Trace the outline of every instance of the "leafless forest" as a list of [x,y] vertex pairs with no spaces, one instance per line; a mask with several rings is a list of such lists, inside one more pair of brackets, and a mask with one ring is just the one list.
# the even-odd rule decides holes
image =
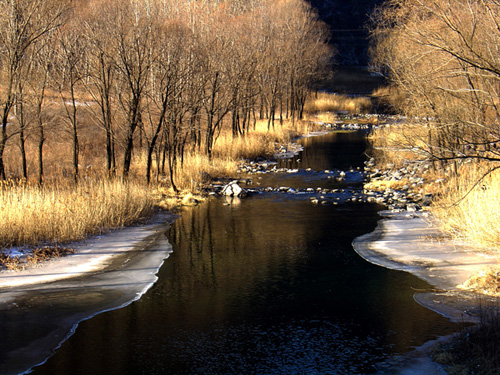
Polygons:
[[235,136],[245,137],[258,119],[267,119],[271,128],[279,120],[301,118],[307,92],[324,75],[331,60],[332,49],[328,46],[326,28],[303,0],[202,1],[184,0],[72,0],[2,0],[0,5],[0,63],[2,81],[0,96],[0,179],[23,178],[43,182],[49,174],[64,175],[76,181],[85,173],[128,177],[134,158],[140,154],[146,160],[140,171],[147,181],[161,174],[172,175],[175,164],[182,163],[186,148],[210,155],[222,127],[230,128]]

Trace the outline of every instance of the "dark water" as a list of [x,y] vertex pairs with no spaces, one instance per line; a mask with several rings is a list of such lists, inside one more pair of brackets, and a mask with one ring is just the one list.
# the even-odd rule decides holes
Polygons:
[[[174,251],[159,271],[159,280],[141,299],[124,308],[100,314],[80,324],[74,335],[43,365],[35,369],[34,374],[358,374],[376,373],[376,363],[396,354],[403,354],[431,339],[457,330],[457,326],[413,302],[414,289],[423,289],[429,286],[410,274],[388,270],[367,263],[353,251],[351,243],[354,238],[375,229],[380,206],[366,204],[312,205],[308,194],[265,193],[227,204],[222,198],[214,198],[195,208],[186,209],[167,234]],[[303,140],[314,145],[299,156],[301,168],[312,168],[317,172],[308,183],[320,186],[331,183],[320,170],[361,167],[365,145],[362,135],[347,134],[334,136]],[[277,175],[266,181],[291,182],[290,177]],[[354,189],[359,187],[359,181],[344,182]]]
[[304,146],[304,150],[296,157],[286,164],[291,168],[310,168],[316,171],[337,169],[346,170],[364,166],[364,162],[369,152],[369,146],[365,141],[363,136],[367,133],[361,132],[348,131],[346,132],[333,132],[317,137],[309,137],[301,139],[299,143]]

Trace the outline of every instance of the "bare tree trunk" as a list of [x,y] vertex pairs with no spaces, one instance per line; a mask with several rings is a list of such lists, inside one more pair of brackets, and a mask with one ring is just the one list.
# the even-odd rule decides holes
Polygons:
[[156,146],[157,141],[163,126],[165,119],[166,109],[167,111],[168,94],[166,94],[163,101],[163,106],[162,111],[158,120],[156,128],[153,136],[151,141],[148,146],[147,158],[146,175],[147,183],[150,184],[150,177],[152,165],[152,158],[154,150]]
[[18,99],[16,102],[15,112],[18,119],[19,127],[19,144],[21,156],[22,172],[24,180],[28,178],[27,163],[25,139],[25,129],[26,127],[24,113],[23,95],[23,91],[22,84],[19,84],[19,89]]
[[43,152],[43,148],[45,140],[44,129],[43,125],[39,121],[38,128],[39,132],[38,151],[38,181],[39,185],[43,184],[44,173]]
[[43,184],[44,173],[43,152],[43,148],[45,141],[44,121],[42,115],[42,109],[45,96],[45,92],[48,79],[48,68],[45,71],[44,79],[41,86],[40,93],[37,98],[37,109],[36,107],[37,115],[37,128],[39,137],[38,142],[38,148],[37,152],[38,160],[38,181],[39,185]]
[[4,161],[4,155],[6,144],[8,138],[7,129],[9,125],[8,121],[11,109],[12,109],[14,98],[13,92],[14,88],[14,73],[11,68],[9,83],[7,89],[7,97],[3,105],[2,117],[1,122],[2,128],[0,134],[0,180],[6,180],[6,173]]
[[2,128],[0,134],[1,134],[0,141],[0,180],[6,180],[6,173],[4,159],[4,154],[8,137],[7,131],[8,123],[8,119],[10,111],[11,105],[11,100],[7,100],[4,106],[2,120]]
[[125,145],[124,157],[123,168],[123,177],[127,178],[129,174],[132,158],[132,154],[134,146],[134,134],[136,129],[139,124],[140,120],[140,98],[135,94],[130,109],[129,123],[127,130]]

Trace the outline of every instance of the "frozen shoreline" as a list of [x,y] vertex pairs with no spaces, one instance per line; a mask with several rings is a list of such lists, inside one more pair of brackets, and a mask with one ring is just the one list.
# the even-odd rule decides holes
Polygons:
[[[481,295],[463,290],[458,287],[481,269],[498,264],[498,259],[493,253],[479,252],[463,243],[443,238],[440,232],[428,217],[423,213],[397,212],[382,211],[382,217],[374,231],[359,237],[353,241],[353,248],[360,256],[369,262],[386,268],[409,272],[429,283],[434,288],[424,291],[416,291],[414,298],[417,303],[440,314],[457,323],[478,323],[480,319],[480,310],[489,307],[498,308],[500,299]],[[408,354],[394,358],[380,365],[379,374],[407,375],[421,373],[432,375],[446,375],[444,367],[432,361],[430,353],[433,347],[452,338],[452,336],[438,338],[427,343]]]
[[479,318],[477,312],[479,305],[483,305],[489,301],[495,302],[495,298],[480,295],[460,289],[459,285],[484,268],[498,264],[497,255],[491,252],[480,252],[466,244],[444,238],[429,218],[422,213],[407,212],[395,213],[384,211],[375,231],[357,238],[353,242],[354,249],[360,256],[369,262],[387,268],[409,272],[422,279],[432,285],[434,289],[415,294],[415,299],[418,303],[439,313],[456,322],[468,322],[477,323]]
[[0,292],[26,286],[43,284],[91,274],[113,266],[116,259],[134,250],[145,248],[154,240],[165,225],[172,223],[175,219],[175,215],[168,213],[161,213],[153,217],[149,223],[110,231],[104,235],[92,237],[84,241],[68,245],[75,250],[74,254],[52,259],[36,266],[32,266],[20,271],[10,271],[6,270],[0,271]]

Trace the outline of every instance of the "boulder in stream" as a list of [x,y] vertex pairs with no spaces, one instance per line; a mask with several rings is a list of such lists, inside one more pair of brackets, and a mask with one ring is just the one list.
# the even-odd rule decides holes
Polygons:
[[223,188],[223,189],[221,193],[222,195],[227,196],[240,197],[244,196],[244,190],[238,185],[237,181],[233,181],[229,183]]

